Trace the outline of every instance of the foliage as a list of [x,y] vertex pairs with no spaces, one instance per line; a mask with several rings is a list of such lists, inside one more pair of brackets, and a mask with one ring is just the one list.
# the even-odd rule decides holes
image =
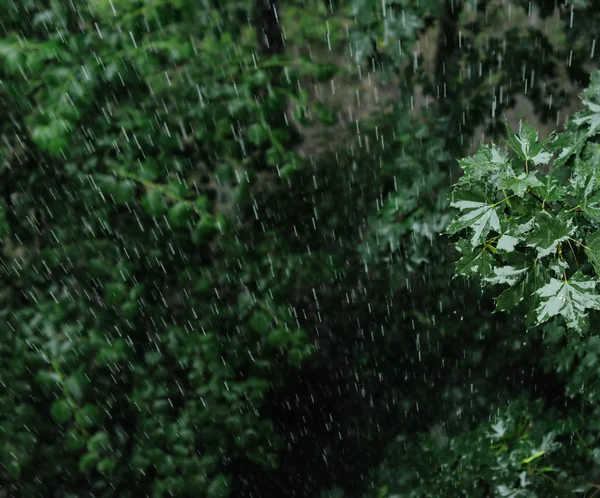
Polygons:
[[[509,284],[518,299],[525,265],[533,260],[542,279],[531,323],[545,323],[524,335],[519,314],[492,314],[489,295],[467,281],[451,280],[455,255],[443,234],[453,217],[446,195],[457,174],[454,157],[463,157],[475,132],[501,133],[501,110],[510,110],[521,92],[544,119],[567,105],[566,83],[583,83],[599,13],[595,2],[578,2],[574,13],[581,29],[568,29],[572,6],[545,1],[532,2],[541,17],[558,16],[558,33],[522,22],[528,10],[511,9],[521,17],[504,32],[497,29],[512,19],[502,2],[380,0],[278,2],[281,34],[268,50],[258,2],[95,0],[81,6],[52,0],[0,1],[0,108],[5,118],[0,126],[0,382],[0,491],[12,496],[199,496],[358,496],[367,487],[377,496],[474,496],[478,493],[551,492],[560,495],[594,481],[598,346],[591,334],[574,344],[551,316],[565,314],[566,324],[583,330],[597,303],[591,286],[597,266],[595,148],[597,82],[584,95],[586,109],[574,116],[566,130],[545,143],[527,126],[509,137],[513,156],[491,144],[460,164],[466,170],[451,200],[463,211],[449,229],[461,237],[461,273],[481,276],[486,288]],[[370,107],[359,100],[387,85],[394,89]],[[344,91],[340,108],[322,96]],[[347,129],[339,122],[358,95]],[[309,141],[310,132],[324,138],[327,148]],[[506,435],[492,436],[493,427],[506,428]],[[553,173],[544,171],[552,153]]]
[[[491,421],[483,423],[471,430],[449,439],[443,427],[438,427],[419,441],[402,439],[399,443],[404,443],[404,451],[397,451],[387,458],[393,458],[394,468],[404,469],[396,480],[401,485],[400,492],[394,489],[389,496],[402,497],[483,497],[487,496],[510,497],[565,496],[574,491],[581,493],[592,488],[586,485],[583,475],[577,475],[577,471],[595,460],[585,441],[589,441],[589,430],[593,431],[593,422],[574,415],[565,420],[558,418],[555,411],[544,411],[541,403],[517,397],[508,407],[500,408]],[[574,450],[571,436],[575,431],[580,442]],[[414,464],[407,459],[416,454],[423,454]]]
[[[494,145],[481,147],[477,154],[460,162],[464,173],[452,193],[452,206],[461,211],[448,228],[449,234],[469,234],[460,238],[456,246],[462,255],[456,266],[457,274],[480,278],[483,285],[501,285],[505,288],[496,299],[496,310],[508,311],[523,302],[530,326],[539,325],[560,315],[568,327],[582,334],[588,327],[588,310],[600,310],[600,296],[596,290],[598,279],[598,242],[600,224],[596,205],[600,194],[596,168],[600,147],[592,140],[597,132],[594,116],[596,104],[591,100],[584,100],[587,109],[572,118],[564,132],[557,134],[549,145],[539,141],[537,131],[524,122],[516,135],[509,127],[507,144],[514,156]],[[584,99],[595,98],[600,90],[600,73],[595,73],[591,86],[584,93]],[[546,166],[553,158],[550,148],[558,154],[551,167]]]
[[286,281],[279,278],[290,270],[268,256],[274,240],[268,233],[256,241],[249,192],[259,172],[290,174],[298,163],[290,149],[292,130],[270,127],[269,116],[280,111],[293,86],[293,71],[271,84],[268,65],[254,54],[254,31],[239,25],[237,16],[251,7],[240,3],[226,9],[183,2],[90,2],[89,8],[73,11],[65,3],[4,5],[6,37],[1,41],[3,132],[0,173],[2,188],[2,381],[11,388],[2,396],[0,422],[3,435],[1,480],[19,496],[78,496],[85,492],[100,496],[228,496],[232,490],[235,466],[244,461],[272,470],[281,441],[272,421],[260,415],[269,393],[282,387],[282,374],[300,365],[314,350],[289,304],[279,297],[303,269],[295,268]]

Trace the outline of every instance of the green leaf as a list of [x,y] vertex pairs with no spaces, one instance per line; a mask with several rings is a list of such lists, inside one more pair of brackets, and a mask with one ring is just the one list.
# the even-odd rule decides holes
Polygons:
[[283,157],[280,152],[276,147],[272,147],[267,150],[266,155],[266,163],[271,166],[276,166],[282,162],[284,158]]
[[191,208],[189,204],[185,202],[178,202],[173,206],[169,209],[168,216],[168,220],[171,225],[175,227],[182,227],[186,225],[189,221],[191,217],[192,212]]
[[507,234],[503,234],[500,238],[497,243],[496,248],[505,252],[512,252],[520,241],[520,239]]
[[584,151],[583,157],[579,158],[575,163],[570,181],[571,185],[574,189],[579,197],[578,203],[584,204],[587,200],[600,186],[600,178],[598,164],[600,157],[600,145],[596,144],[588,144]]
[[510,286],[514,285],[523,278],[524,273],[528,271],[528,268],[515,268],[511,266],[504,266],[499,268],[495,268],[490,276],[486,277],[485,280],[491,284],[507,284]]
[[[18,69],[18,65],[21,53],[19,44],[13,39],[2,39],[0,42],[0,56],[6,64],[14,60],[18,64],[15,68],[15,73]],[[6,68],[6,69],[8,73],[8,69]]]
[[503,187],[515,193],[518,197],[523,198],[527,190],[539,187],[543,187],[543,183],[537,178],[535,172],[531,172],[527,174],[524,172],[518,176],[507,178],[503,181]]
[[99,457],[97,453],[90,452],[92,453],[87,453],[80,459],[78,467],[81,472],[84,473],[90,472],[94,468]]
[[600,275],[600,229],[586,238],[586,247],[585,251],[590,261],[593,265],[595,269],[597,277]]
[[211,280],[205,276],[199,275],[194,281],[194,290],[200,293],[205,294],[211,291],[213,287]]
[[584,125],[588,125],[588,136],[593,136],[600,127],[600,106],[596,103],[599,99],[600,93],[600,74],[595,70],[591,75],[591,81],[589,86],[582,92],[582,101],[586,107],[586,111],[591,114],[573,119],[574,123],[579,126]]
[[128,319],[132,319],[137,316],[140,310],[137,302],[133,300],[129,300],[121,305],[120,310],[123,317]]
[[523,301],[531,296],[531,288],[535,281],[535,277],[532,271],[531,271],[524,274],[522,279],[508,288],[495,298],[496,306],[496,311],[508,311],[516,307]]
[[71,428],[66,432],[65,437],[65,446],[68,450],[73,451],[77,451],[81,449],[85,446],[85,440],[77,429]]
[[229,476],[223,475],[222,474],[216,476],[212,481],[208,487],[207,492],[207,496],[210,498],[228,498],[231,493],[231,480]]
[[159,177],[160,173],[160,168],[154,159],[149,159],[145,161],[140,163],[137,168],[139,177],[145,180],[150,181],[155,181]]
[[223,213],[219,213],[216,217],[215,223],[218,230],[221,234],[225,233],[229,227],[230,226],[229,222],[229,218],[224,214]]
[[547,164],[553,155],[551,153],[543,151],[544,144],[538,142],[538,132],[532,126],[525,122],[520,122],[519,127],[519,134],[515,135],[507,121],[506,126],[508,134],[507,145],[522,159],[526,161],[531,161],[536,165]]
[[474,191],[463,192],[459,191],[454,194],[454,200],[450,205],[459,209],[464,213],[453,221],[450,225],[447,230],[449,234],[454,234],[463,229],[468,229],[472,231],[471,243],[474,248],[480,244],[491,230],[500,231],[500,222],[496,206],[496,204],[490,204],[482,193]]
[[186,182],[175,180],[169,180],[165,186],[165,193],[174,197],[175,198],[185,198],[188,194],[188,187]]
[[281,92],[275,91],[271,91],[267,98],[264,102],[264,107],[262,108],[271,113],[281,112],[286,102],[285,96]]
[[147,364],[151,366],[155,366],[159,364],[162,360],[162,355],[160,352],[156,351],[150,351],[145,353],[144,357]]
[[562,201],[564,198],[567,191],[567,188],[559,183],[558,179],[554,176],[548,175],[542,183],[542,185],[533,189],[534,193],[547,202],[554,201]]
[[192,240],[197,244],[211,242],[219,230],[215,217],[209,214],[205,214],[196,225],[192,234]]
[[333,126],[337,121],[337,116],[333,109],[327,106],[320,102],[316,102],[314,106],[315,111],[318,118],[321,123],[327,126]]
[[548,268],[560,279],[564,278],[565,273],[569,268],[568,262],[564,260],[559,258],[551,259],[548,264]]
[[53,156],[58,156],[63,149],[67,146],[67,139],[73,127],[71,123],[63,119],[58,119],[47,125],[40,125],[33,128],[31,132],[32,141],[42,150],[47,152]]
[[0,245],[3,241],[4,237],[8,236],[10,233],[10,227],[9,222],[5,219],[1,217],[0,218]]
[[484,278],[491,274],[495,263],[493,256],[487,247],[479,248],[473,248],[470,244],[465,241],[460,241],[456,246],[461,253],[461,257],[455,265],[455,271],[457,275],[462,275],[468,277],[478,276],[480,278]]
[[580,206],[584,215],[590,220],[595,221],[600,221],[600,192],[585,200]]
[[36,374],[35,378],[36,384],[45,389],[49,391],[54,390],[61,387],[62,382],[62,378],[59,374],[54,371],[49,371],[41,370]]
[[568,327],[579,332],[583,330],[587,318],[586,309],[593,309],[600,310],[600,296],[595,291],[597,281],[585,276],[581,272],[577,272],[570,280],[559,280],[552,278],[549,283],[540,288],[537,292],[541,299],[540,304],[536,310],[537,314],[537,325],[541,324],[558,315],[563,316]]
[[248,78],[253,84],[259,87],[265,87],[269,81],[269,75],[265,70],[259,69],[250,74]]
[[573,224],[571,218],[567,218],[565,215],[553,216],[544,210],[539,213],[535,220],[535,227],[526,240],[527,246],[536,248],[539,258],[545,257],[553,253],[561,242],[566,241],[574,233],[576,228]]
[[69,402],[65,399],[59,399],[52,403],[50,412],[53,420],[60,424],[66,423],[70,419],[72,415],[72,411]]
[[256,123],[248,127],[248,140],[256,146],[260,146],[265,143],[268,139],[269,135],[268,131],[262,124]]
[[387,486],[383,486],[378,490],[377,494],[377,498],[386,498],[388,495],[389,487]]
[[269,333],[267,341],[270,345],[275,347],[280,348],[284,347],[288,342],[289,338],[289,332],[281,328],[277,328]]
[[[234,182],[235,176],[235,169],[232,164],[226,163],[220,163],[217,167],[216,165],[215,174],[216,178],[219,184],[229,184]],[[267,153],[268,156],[268,150]]]
[[249,321],[249,325],[252,330],[262,335],[267,334],[271,327],[271,320],[268,314],[259,310],[254,312]]
[[129,347],[123,338],[118,338],[109,345],[100,349],[97,354],[96,361],[99,366],[111,366],[115,363],[126,360],[129,353]]
[[539,458],[545,454],[547,452],[543,451],[539,451],[528,457],[521,460],[521,463],[526,464],[530,463],[535,460]]
[[198,213],[203,214],[208,212],[210,208],[210,202],[208,198],[204,195],[198,195],[195,200],[194,203],[195,209],[196,209]]
[[147,213],[148,214],[153,217],[157,217],[163,214],[167,211],[167,205],[166,200],[164,194],[159,190],[155,188],[149,190],[145,196],[141,199],[142,206]]
[[84,395],[85,390],[87,386],[88,382],[85,376],[81,374],[75,374],[67,378],[64,383],[64,387],[71,395],[76,401],[80,402]]
[[588,115],[574,119],[573,122],[579,126],[583,125],[587,125],[588,129],[587,133],[589,137],[595,135],[600,128],[600,105],[594,103],[589,100],[583,100],[584,105],[587,107]]
[[90,404],[86,404],[80,409],[76,412],[75,416],[75,420],[78,425],[82,427],[87,428],[100,425],[101,421],[101,412],[99,408],[95,406]]
[[110,458],[104,458],[98,462],[97,467],[98,472],[103,473],[109,473],[115,469],[117,465],[117,463],[114,459]]
[[103,430],[97,432],[88,440],[87,444],[87,448],[90,453],[95,454],[99,454],[106,450],[110,445],[110,440],[108,434]]
[[338,71],[338,67],[332,64],[320,63],[313,68],[312,74],[317,81],[324,81],[333,78]]
[[119,204],[125,204],[133,200],[134,196],[135,196],[136,186],[135,182],[129,180],[125,180],[117,183],[113,192],[112,193],[116,203]]
[[544,165],[549,163],[552,158],[552,153],[543,151],[539,151],[536,155],[531,158],[531,159],[535,165]]
[[105,286],[104,295],[104,300],[108,306],[114,306],[119,305],[126,301],[127,297],[127,289],[125,285],[119,281],[115,283],[110,283]]
[[287,163],[280,170],[280,175],[283,179],[287,179],[292,178],[292,177],[297,170],[298,172],[298,167],[293,164]]
[[503,150],[495,146],[482,145],[474,156],[464,158],[459,161],[459,165],[463,170],[464,174],[458,182],[458,184],[469,184],[473,182],[483,182],[494,188],[500,188],[506,180],[515,176],[508,154]]
[[552,145],[553,150],[560,150],[560,151],[553,164],[554,168],[561,166],[567,162],[573,155],[578,156],[587,140],[587,134],[580,130],[576,130],[574,131],[567,131],[557,135]]
[[9,234],[10,230],[10,226],[6,218],[8,211],[5,201],[0,200],[0,242],[2,242],[2,238]]

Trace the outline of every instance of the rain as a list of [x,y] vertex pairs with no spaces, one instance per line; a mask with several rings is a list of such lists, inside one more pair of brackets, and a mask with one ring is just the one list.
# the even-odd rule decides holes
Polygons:
[[600,290],[600,75],[596,45],[600,27],[600,1],[589,0],[0,0],[0,331],[0,498],[458,498],[552,498],[600,496]]

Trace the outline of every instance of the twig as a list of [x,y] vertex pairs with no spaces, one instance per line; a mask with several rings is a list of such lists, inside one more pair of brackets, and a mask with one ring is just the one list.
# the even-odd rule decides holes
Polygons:
[[578,244],[585,249],[589,249],[589,247],[580,242],[575,239],[569,237],[568,241],[569,240],[570,240]]
[[530,194],[532,196],[542,204],[542,207],[544,210],[545,206],[545,200],[541,198],[530,190],[526,190],[528,191],[526,193]]
[[597,495],[600,491],[600,485],[592,483],[591,483],[586,484],[590,487],[594,488],[597,490],[589,497],[592,498]]
[[574,258],[576,265],[577,268],[579,268],[579,266],[577,258],[570,240],[568,238],[567,241],[568,243]]

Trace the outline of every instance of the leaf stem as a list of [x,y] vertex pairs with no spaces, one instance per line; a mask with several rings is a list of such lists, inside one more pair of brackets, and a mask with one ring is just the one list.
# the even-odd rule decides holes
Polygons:
[[508,207],[512,209],[512,206],[509,199],[510,199],[508,195],[507,194],[506,190],[503,187],[502,192],[504,193],[505,199],[508,205]]
[[567,241],[568,243],[574,258],[576,265],[577,269],[579,269],[579,264],[575,253],[572,245],[570,239],[567,239]]
[[529,188],[526,192],[532,196],[542,204],[542,209],[545,209],[545,200],[541,198],[530,190]]
[[115,170],[114,173],[119,176],[130,179],[139,183],[150,189],[160,190],[161,192],[172,200],[178,202],[188,203],[190,202],[180,197],[172,192],[167,186],[154,183],[144,179],[139,176],[138,175],[121,170]]
[[568,241],[569,240],[572,241],[578,244],[585,249],[589,249],[589,247],[580,242],[575,239],[569,237]]
[[551,478],[544,473],[539,473],[535,475],[537,475],[542,477],[548,480],[554,484],[554,485],[558,485],[557,481]]
[[513,194],[509,196],[505,196],[505,198],[491,205],[491,207],[495,207],[499,205],[504,202],[507,202],[510,208],[510,204],[509,199],[515,196],[517,194]]

